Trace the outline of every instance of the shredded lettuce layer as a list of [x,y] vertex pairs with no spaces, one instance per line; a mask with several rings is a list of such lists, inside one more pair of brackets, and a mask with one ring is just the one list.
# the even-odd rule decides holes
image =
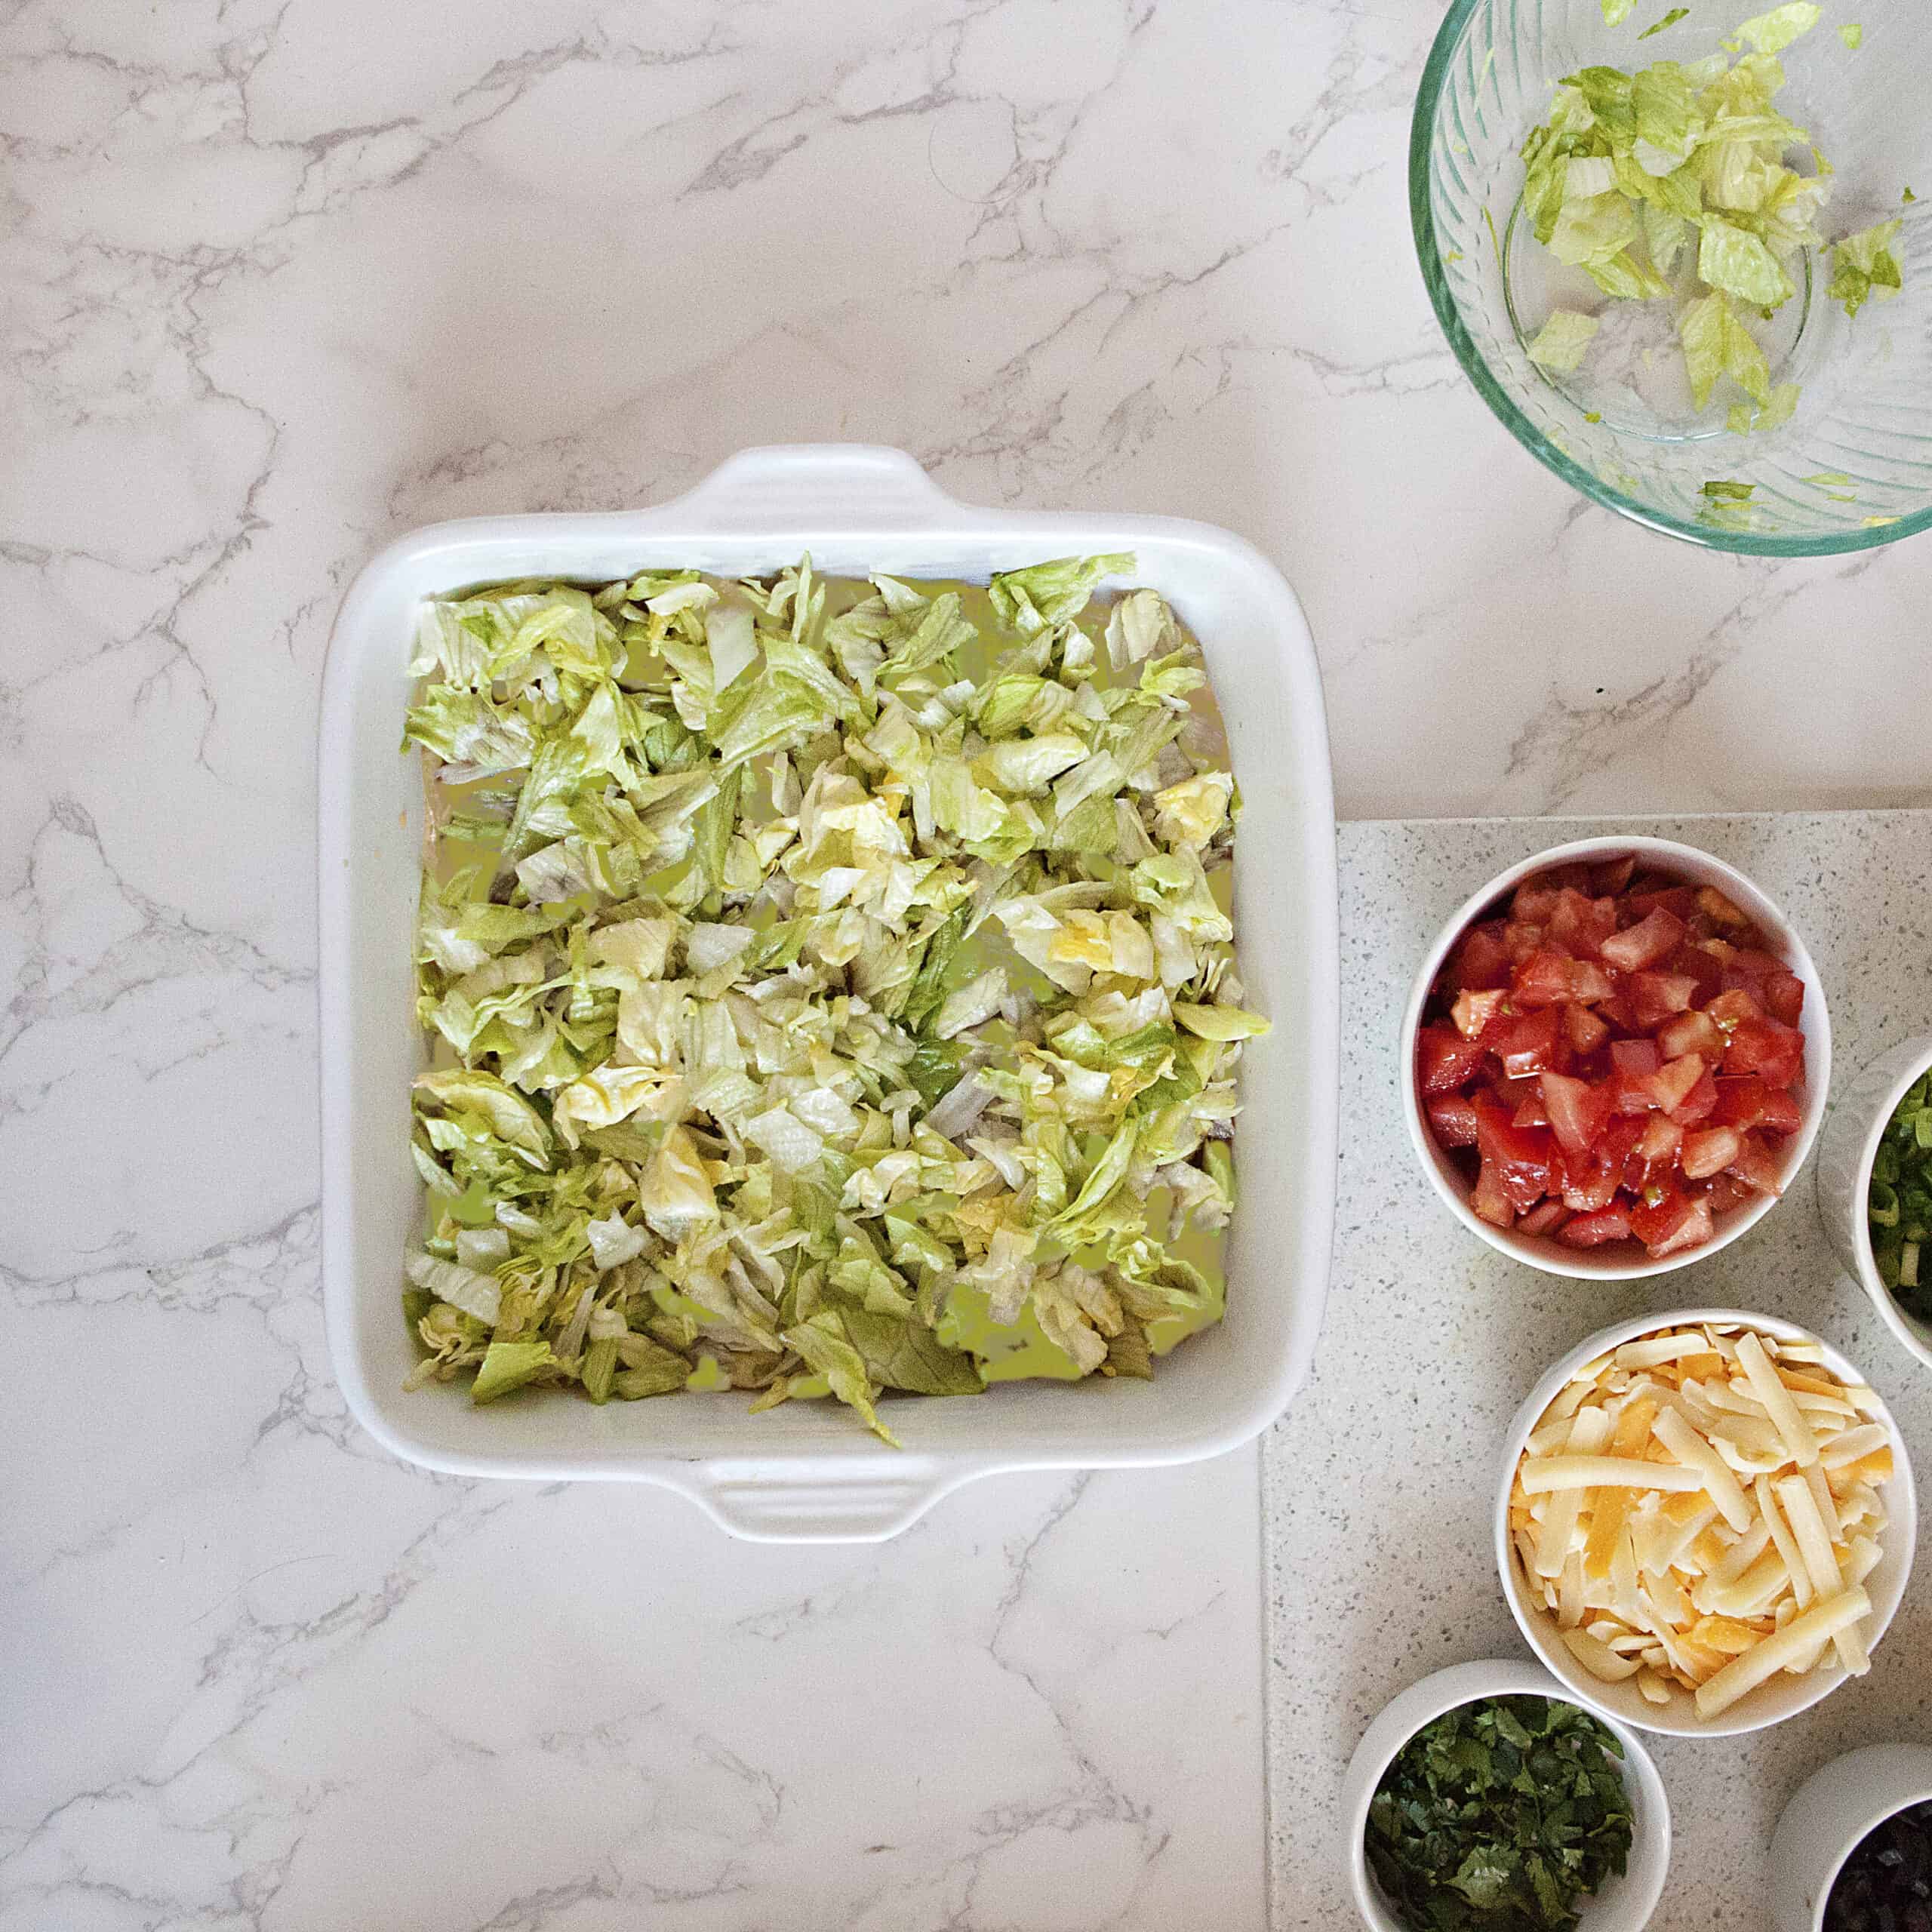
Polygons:
[[1226,890],[1238,799],[1195,643],[1154,591],[1094,596],[1132,558],[1057,559],[997,576],[986,589],[823,580],[807,560],[767,581],[654,571],[596,589],[523,582],[425,606],[411,672],[421,680],[405,736],[425,753],[431,808],[417,953],[418,1013],[434,1051],[414,1087],[413,1153],[429,1198],[426,1235],[406,1266],[405,1307],[425,1350],[411,1385],[470,1374],[478,1403],[527,1387],[576,1389],[595,1403],[721,1386],[758,1392],[753,1407],[829,1394],[890,1442],[882,1395],[971,1395],[1009,1375],[1150,1377],[1153,1358],[1220,1313],[1217,1243],[1234,1202],[1231,1142],[1241,1043],[1268,1026],[1244,1001]]

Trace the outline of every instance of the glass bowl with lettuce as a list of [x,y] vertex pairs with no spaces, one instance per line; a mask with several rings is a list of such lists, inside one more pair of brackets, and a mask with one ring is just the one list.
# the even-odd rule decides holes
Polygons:
[[1531,453],[1589,497],[1652,528],[1712,547],[1780,557],[1827,554],[1878,546],[1932,526],[1932,9],[1912,0],[1791,0],[1767,8],[1727,0],[1454,0],[1429,57],[1415,112],[1410,155],[1411,214],[1426,286],[1454,351],[1486,401]]
[[1151,1378],[1158,1357],[1221,1315],[1220,1245],[1235,1198],[1232,1141],[1242,1041],[1268,1030],[1238,977],[1228,881],[1239,801],[1197,644],[1153,589],[1096,590],[1134,560],[1100,555],[995,574],[986,586],[824,577],[807,560],[762,579],[660,569],[599,586],[521,581],[426,604],[405,740],[422,749],[430,799],[417,949],[417,1015],[432,1051],[414,1084],[412,1149],[428,1210],[404,1297],[420,1353],[411,1383],[460,1380],[474,1400],[633,1401],[697,1389],[747,1391],[755,1409],[830,1397],[891,1443],[888,1395],[964,1395],[1018,1377]]

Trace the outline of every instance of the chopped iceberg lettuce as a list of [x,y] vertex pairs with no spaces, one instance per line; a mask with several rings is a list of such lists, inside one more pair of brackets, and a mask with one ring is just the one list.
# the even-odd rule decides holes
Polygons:
[[650,571],[595,589],[520,583],[425,606],[411,666],[420,683],[405,735],[424,755],[432,809],[417,940],[417,1008],[432,1060],[414,1083],[412,1157],[425,1186],[426,1231],[405,1266],[405,1306],[423,1349],[411,1385],[469,1375],[473,1401],[574,1388],[599,1404],[711,1387],[752,1392],[755,1408],[832,1396],[890,1443],[884,1395],[972,1395],[1012,1376],[1151,1375],[1155,1358],[1222,1312],[1216,1247],[1234,1201],[1230,1146],[1241,1042],[1266,1031],[1238,976],[1226,890],[1239,803],[1194,642],[1155,591],[1100,589],[1133,570],[1131,555],[1061,558],[998,574],[986,590],[824,580],[808,560],[769,579],[724,583],[690,571]]

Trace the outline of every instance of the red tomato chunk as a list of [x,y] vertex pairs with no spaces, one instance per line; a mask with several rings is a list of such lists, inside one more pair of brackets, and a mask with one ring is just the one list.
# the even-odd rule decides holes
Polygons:
[[1723,894],[1644,871],[1634,857],[1558,868],[1530,879],[1460,937],[1438,977],[1417,1038],[1417,1076],[1432,1135],[1469,1181],[1472,1209],[1494,1225],[1581,1249],[1638,1243],[1655,1257],[1678,1254],[1709,1241],[1720,1217],[1780,1189],[1804,1113],[1804,986],[1746,914]]

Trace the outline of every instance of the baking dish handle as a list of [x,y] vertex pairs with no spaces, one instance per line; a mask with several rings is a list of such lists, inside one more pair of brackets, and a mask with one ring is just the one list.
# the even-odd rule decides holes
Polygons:
[[746,1540],[771,1543],[865,1543],[884,1541],[903,1531],[951,1491],[980,1471],[903,1455],[894,1457],[889,1469],[848,1464],[829,1470],[823,1461],[788,1464],[782,1461],[718,1462],[694,1470],[679,1484],[723,1529]]
[[676,502],[663,507],[681,528],[688,527],[694,512],[720,534],[789,534],[835,526],[893,531],[942,527],[952,531],[992,515],[983,509],[959,503],[942,491],[912,456],[895,448],[860,444],[764,445],[737,452]]

